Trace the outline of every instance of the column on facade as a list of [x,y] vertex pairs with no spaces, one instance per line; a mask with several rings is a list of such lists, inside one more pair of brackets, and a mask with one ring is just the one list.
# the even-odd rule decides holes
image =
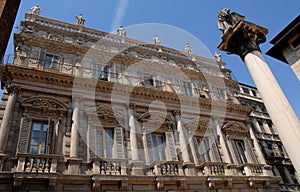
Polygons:
[[10,130],[11,117],[13,116],[13,111],[16,100],[17,94],[16,88],[11,87],[7,89],[9,93],[9,94],[7,102],[1,123],[0,132],[0,154],[3,153],[4,155],[6,146],[9,130]]
[[130,103],[128,107],[129,122],[130,134],[130,141],[131,151],[132,161],[139,161],[138,146],[137,137],[136,133],[137,133],[136,121],[134,116],[134,112],[135,104]]
[[250,138],[253,139],[254,148],[256,152],[257,157],[258,155],[259,162],[263,164],[267,164],[262,151],[260,148],[259,142],[256,137],[251,125],[251,122],[252,121],[253,124],[255,124],[254,118],[250,121],[247,121],[246,123],[250,133]]
[[180,149],[182,154],[182,158],[185,164],[186,163],[191,163],[190,157],[188,153],[188,140],[187,136],[188,136],[187,130],[183,127],[181,120],[181,114],[179,110],[173,110],[173,115],[174,113],[177,129],[179,135]]
[[219,137],[220,146],[222,147],[223,155],[224,155],[224,159],[226,163],[230,163],[231,162],[230,157],[230,153],[227,147],[226,148],[227,144],[226,146],[226,141],[223,134],[222,135],[222,131],[218,121],[218,117],[213,117],[213,122],[216,127],[217,133],[217,134]]
[[236,54],[240,56],[245,63],[256,86],[268,111],[271,118],[282,141],[285,146],[287,151],[296,170],[298,178],[300,178],[300,153],[295,148],[295,146],[300,146],[300,125],[299,120],[289,103],[281,89],[268,65],[264,59],[259,48],[259,44],[265,42],[265,36],[268,32],[268,30],[255,24],[242,20],[234,28],[227,30],[222,36],[222,42],[218,47],[219,49],[231,54]]
[[81,97],[77,96],[74,96],[73,99],[73,110],[72,119],[71,134],[70,151],[70,157],[73,158],[78,158],[79,156],[79,120],[80,122],[79,110]]

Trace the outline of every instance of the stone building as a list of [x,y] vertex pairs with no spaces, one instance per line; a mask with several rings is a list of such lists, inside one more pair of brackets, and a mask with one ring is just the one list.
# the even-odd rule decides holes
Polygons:
[[273,38],[270,42],[273,46],[266,54],[287,64],[289,64],[299,81],[300,79],[300,32],[299,34],[300,28],[300,15],[298,15],[294,20],[289,23],[286,27]]
[[14,35],[15,55],[12,65],[1,65],[1,83],[4,93],[0,110],[1,123],[0,132],[0,190],[29,191],[147,191],[279,191],[280,177],[275,176],[259,145],[261,141],[255,138],[251,112],[253,108],[240,103],[241,96],[238,92],[238,82],[232,80],[230,72],[221,60],[216,61],[192,54],[190,48],[186,53],[162,46],[158,43],[150,44],[127,38],[125,28],[120,28],[116,35],[84,27],[84,19],[82,15],[78,16],[76,25],[41,17],[37,14],[26,14],[25,20],[21,22],[20,33]]
[[246,105],[251,106],[253,110],[250,114],[250,118],[252,125],[250,131],[259,145],[262,151],[267,164],[272,166],[273,174],[282,178],[279,184],[281,191],[299,191],[300,187],[295,174],[295,170],[283,145],[281,141],[269,115],[265,107],[258,91],[255,87],[239,83],[239,88],[238,99],[242,105]]

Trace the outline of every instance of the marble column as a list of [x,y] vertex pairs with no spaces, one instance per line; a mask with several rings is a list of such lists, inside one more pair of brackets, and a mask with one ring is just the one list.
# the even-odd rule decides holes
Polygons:
[[186,163],[191,163],[191,161],[189,157],[188,150],[188,138],[186,138],[188,134],[187,135],[187,131],[183,126],[181,120],[181,114],[179,110],[173,110],[173,113],[175,118],[177,129],[179,136],[180,149],[182,154],[182,158],[185,164]]
[[267,109],[267,110],[286,149],[297,172],[298,179],[300,179],[300,153],[296,150],[296,146],[300,146],[300,125],[299,120],[293,110],[281,89],[268,65],[264,59],[259,48],[259,44],[265,42],[265,36],[268,32],[268,30],[262,27],[246,21],[242,20],[238,24],[224,32],[222,36],[222,43],[217,47],[221,50],[225,51],[229,54],[235,54],[240,56],[245,63],[258,90]]
[[225,139],[218,121],[219,118],[217,116],[213,116],[212,118],[213,122],[217,129],[217,134],[219,137],[220,146],[222,147],[223,154],[225,162],[228,163],[232,163],[230,157],[230,153],[227,147],[226,143],[226,139]]
[[140,161],[138,149],[138,144],[137,135],[138,127],[137,122],[134,116],[134,112],[136,105],[133,103],[129,103],[128,106],[129,125],[130,131],[130,137],[131,155],[132,160],[131,162],[132,166],[132,170],[131,174],[134,175],[142,175],[144,174],[143,169],[144,162]]
[[9,87],[11,88],[7,88],[7,90],[9,93],[9,94],[7,102],[1,123],[0,132],[0,154],[4,154],[7,142],[7,139],[10,128],[11,118],[13,115],[13,111],[16,100],[17,94],[17,90],[13,87]]
[[[258,156],[258,159],[259,163],[263,164],[267,164],[262,151],[261,150],[260,145],[259,147],[259,142],[256,137],[252,127],[251,125],[251,121],[250,120],[248,121],[247,119],[246,124],[249,130],[250,134],[250,138],[253,139],[254,148],[257,156]],[[254,119],[252,119],[252,123],[254,124],[255,123]]]
[[130,139],[131,151],[132,161],[139,161],[138,146],[137,138],[136,134],[137,132],[136,121],[134,116],[134,112],[135,104],[130,103],[128,107],[129,122],[130,134]]
[[76,96],[74,97],[73,98],[73,112],[72,119],[71,134],[70,151],[70,158],[78,158],[79,156],[79,148],[78,150],[79,144],[79,118],[80,120],[79,111],[79,107],[81,98]]

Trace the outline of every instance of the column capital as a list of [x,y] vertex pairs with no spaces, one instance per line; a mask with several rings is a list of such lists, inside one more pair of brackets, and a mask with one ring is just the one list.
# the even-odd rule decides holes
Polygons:
[[180,117],[181,115],[181,110],[177,109],[173,109],[175,110],[172,110],[173,115],[176,117]]
[[259,44],[263,43],[267,40],[266,39],[265,35],[268,33],[268,29],[265,28],[244,20],[241,20],[241,21],[231,28],[229,28],[225,31],[221,37],[222,38],[222,42],[218,45],[218,49],[224,51],[228,54],[234,54],[239,55],[244,61],[244,57],[249,53],[255,50],[256,50],[260,51]]
[[16,93],[20,90],[21,90],[21,88],[17,86],[13,85],[6,85],[6,89],[9,94]]
[[128,103],[127,104],[128,109],[134,110],[136,108],[136,104],[134,103],[130,103],[132,102]]
[[82,96],[78,95],[72,95],[72,101],[73,107],[79,107],[79,104],[82,99]]

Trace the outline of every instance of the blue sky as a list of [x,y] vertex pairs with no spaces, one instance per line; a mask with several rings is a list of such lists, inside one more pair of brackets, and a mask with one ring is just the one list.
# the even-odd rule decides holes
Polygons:
[[[271,48],[270,40],[277,34],[292,20],[300,13],[300,2],[297,0],[256,0],[247,1],[225,0],[227,1],[209,0],[205,1],[201,0],[88,0],[84,1],[72,0],[50,0],[52,1],[38,0],[26,1],[22,0],[15,26],[19,25],[20,21],[24,19],[24,14],[34,5],[38,3],[42,9],[41,16],[72,23],[75,22],[75,16],[82,12],[86,20],[85,26],[91,28],[109,32],[114,31],[121,23],[124,27],[146,23],[156,23],[168,25],[183,29],[202,41],[211,53],[218,51],[216,47],[221,41],[220,37],[221,33],[217,27],[217,15],[219,10],[224,7],[229,8],[234,11],[246,16],[246,20],[268,28],[267,42],[261,45],[261,49],[266,60],[291,104],[299,118],[300,116],[300,99],[299,82],[289,66],[266,55],[265,52]],[[251,78],[245,65],[238,56],[222,54],[223,60],[232,71],[233,77],[240,82],[255,86]],[[10,42],[7,54],[12,53],[13,41]],[[152,36],[147,37],[143,37],[142,41],[152,41]],[[161,40],[163,45],[170,46],[163,38]],[[174,48],[183,49],[184,45]],[[134,37],[132,34],[127,36]],[[17,32],[16,28],[13,32]]]

